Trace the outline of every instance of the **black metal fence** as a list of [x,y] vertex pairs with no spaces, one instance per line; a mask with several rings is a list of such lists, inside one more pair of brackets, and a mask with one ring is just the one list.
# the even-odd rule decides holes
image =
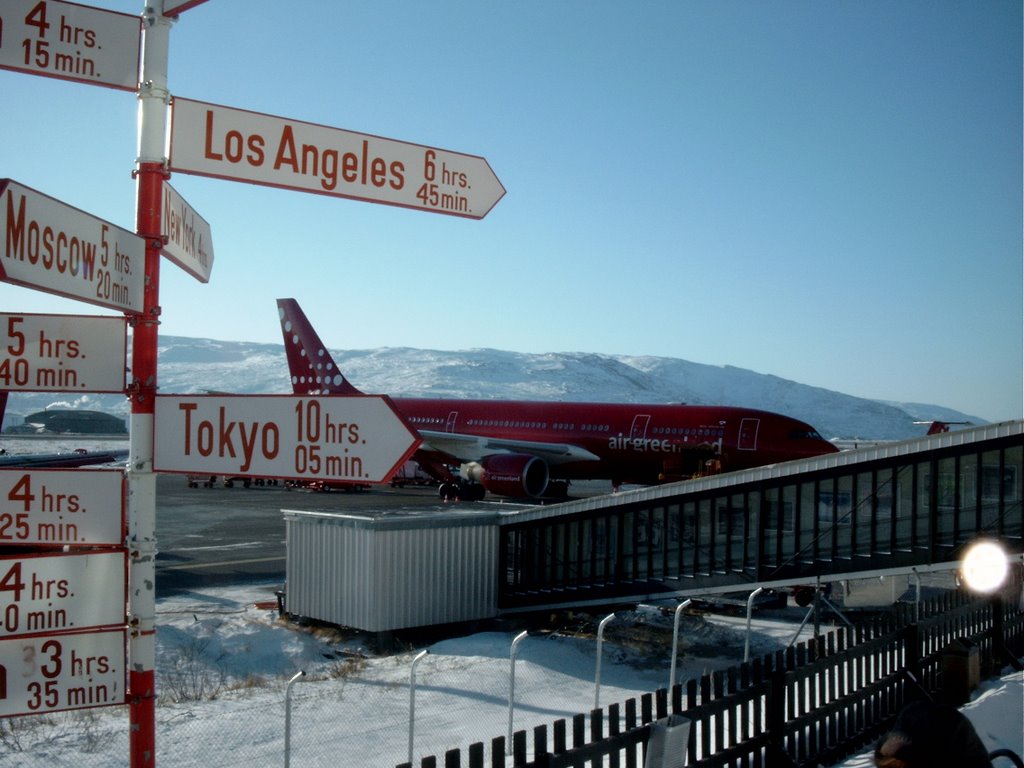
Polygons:
[[[997,597],[978,601],[962,593],[951,593],[920,605],[920,615],[915,622],[914,606],[900,606],[892,615],[855,628],[841,628],[832,633],[735,667],[648,694],[542,727],[514,733],[511,755],[506,755],[505,736],[470,746],[464,758],[462,750],[451,750],[440,760],[434,756],[421,759],[420,768],[483,768],[642,767],[653,724],[675,714],[689,722],[687,766],[754,768],[831,765],[871,744],[890,727],[902,706],[918,697],[966,697],[964,675],[985,678],[1010,663],[1020,669],[1019,659],[1024,655],[1024,610],[1018,598]],[[413,768],[406,762],[397,768]]]

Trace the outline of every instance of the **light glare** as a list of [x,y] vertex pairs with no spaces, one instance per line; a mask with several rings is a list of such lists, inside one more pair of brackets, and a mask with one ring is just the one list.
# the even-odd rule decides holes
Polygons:
[[977,592],[987,593],[995,591],[1004,583],[1008,570],[1008,562],[1005,552],[995,543],[986,541],[972,545],[964,555],[961,565],[961,575],[968,588]]

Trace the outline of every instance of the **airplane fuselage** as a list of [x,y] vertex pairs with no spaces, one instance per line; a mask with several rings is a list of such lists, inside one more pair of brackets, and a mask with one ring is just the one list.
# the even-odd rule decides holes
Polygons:
[[580,479],[609,478],[622,482],[650,483],[708,473],[710,462],[715,462],[714,471],[729,471],[834,452],[835,448],[804,422],[775,413],[738,407],[491,400],[395,398],[394,403],[414,429],[473,435],[488,439],[576,445],[599,457],[599,461],[569,461],[551,464],[552,478]]

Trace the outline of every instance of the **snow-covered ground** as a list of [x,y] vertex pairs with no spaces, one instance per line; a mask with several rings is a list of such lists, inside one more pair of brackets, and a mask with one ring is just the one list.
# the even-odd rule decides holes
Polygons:
[[[280,765],[284,763],[286,682],[300,670],[307,673],[292,686],[291,766],[393,766],[408,759],[412,661],[424,646],[430,652],[416,665],[414,756],[435,755],[507,734],[511,642],[517,630],[484,632],[380,655],[371,653],[364,635],[297,627],[277,620],[272,583],[241,588],[201,590],[162,600],[158,606],[158,657],[161,700],[157,710],[157,765],[180,767]],[[595,701],[596,646],[592,623],[579,616],[564,623],[558,632],[533,632],[517,649],[513,729],[521,730],[590,710]],[[10,721],[0,724],[0,764],[7,766],[111,766],[128,764],[128,718],[124,706]],[[670,664],[664,643],[644,643],[644,623],[671,634],[671,617],[651,608],[610,622],[602,656],[600,705],[620,702],[667,685]],[[1024,754],[1024,676],[1018,673],[985,682],[965,709],[989,748],[1008,747]],[[744,649],[742,617],[684,617],[681,635],[685,655],[676,672],[679,681],[737,663]],[[758,655],[789,643],[795,630],[790,620],[756,618],[750,652]],[[842,763],[849,768],[871,766],[869,752]]]

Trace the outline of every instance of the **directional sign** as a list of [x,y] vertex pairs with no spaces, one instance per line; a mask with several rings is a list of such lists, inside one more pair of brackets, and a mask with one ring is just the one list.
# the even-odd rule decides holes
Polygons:
[[159,435],[154,452],[155,471],[234,476],[277,477],[369,483],[387,482],[421,442],[384,396],[305,397],[283,395],[191,396],[168,395],[156,397],[154,432]]
[[0,557],[0,636],[8,636],[60,632],[121,625],[126,624],[126,552],[123,550]]
[[213,261],[212,233],[210,225],[190,207],[186,201],[168,184],[163,183],[163,213],[161,221],[165,243],[162,254],[203,283],[209,282]]
[[143,304],[145,241],[135,234],[8,179],[0,179],[0,229],[3,239],[0,249],[0,280],[32,287],[129,313],[141,313]]
[[35,637],[0,640],[0,717],[33,714],[120,704],[125,703],[126,662],[125,629],[85,633],[71,633],[53,637]]
[[173,104],[170,165],[174,171],[399,206],[481,220],[506,192],[484,158],[305,122],[175,97]]
[[119,393],[125,390],[126,318],[117,317],[20,314],[0,314],[0,389],[21,391],[78,391]]
[[0,471],[0,547],[15,545],[121,546],[124,542],[125,521],[124,500],[124,473],[118,469],[33,470],[11,469]]
[[4,0],[0,10],[0,68],[131,91],[138,89],[141,37],[141,17],[55,0]]

